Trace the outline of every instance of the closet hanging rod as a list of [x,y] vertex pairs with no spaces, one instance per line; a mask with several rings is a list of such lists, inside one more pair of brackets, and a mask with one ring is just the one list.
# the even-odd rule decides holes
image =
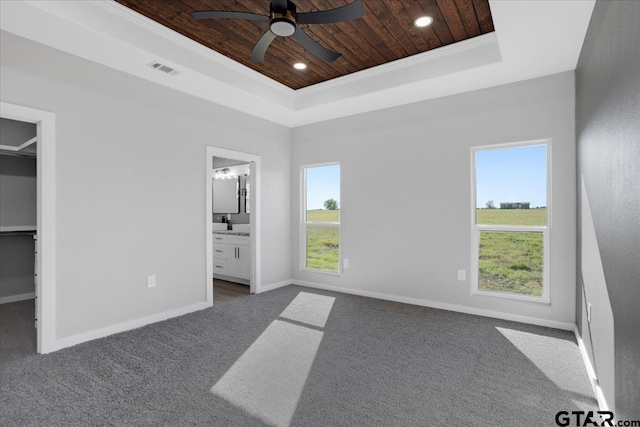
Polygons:
[[35,231],[1,231],[0,233],[0,237],[3,236],[32,236],[37,234],[37,232]]

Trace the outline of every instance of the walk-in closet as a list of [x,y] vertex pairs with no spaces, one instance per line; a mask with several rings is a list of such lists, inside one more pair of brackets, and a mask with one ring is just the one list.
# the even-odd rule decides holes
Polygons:
[[1,118],[0,123],[0,363],[6,363],[36,353],[35,285],[36,281],[37,197],[37,170],[36,163],[37,143],[36,124]]

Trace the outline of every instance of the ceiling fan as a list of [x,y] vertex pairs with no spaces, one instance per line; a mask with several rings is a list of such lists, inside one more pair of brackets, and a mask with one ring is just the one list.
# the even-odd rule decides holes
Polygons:
[[225,11],[193,11],[193,17],[198,20],[223,18],[252,20],[256,21],[269,22],[270,28],[260,39],[255,46],[250,56],[250,62],[263,62],[265,53],[270,44],[277,36],[286,37],[291,36],[308,51],[324,61],[331,62],[339,58],[342,54],[327,49],[315,41],[300,28],[297,24],[323,24],[341,22],[361,18],[365,12],[361,0],[357,0],[345,6],[328,10],[304,13],[297,13],[295,4],[288,0],[271,0],[269,15],[263,15],[245,12]]

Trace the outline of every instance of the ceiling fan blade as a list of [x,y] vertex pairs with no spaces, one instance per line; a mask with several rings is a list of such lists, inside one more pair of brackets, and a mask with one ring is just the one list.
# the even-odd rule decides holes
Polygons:
[[209,19],[225,18],[236,19],[243,19],[255,21],[262,21],[267,22],[270,20],[269,16],[250,13],[245,12],[223,11],[195,11],[192,15],[196,20]]
[[301,28],[297,27],[295,32],[292,37],[301,45],[307,50],[319,58],[327,62],[331,62],[335,60],[342,55],[326,48],[319,44],[305,33]]
[[255,46],[250,56],[250,61],[253,62],[259,62],[257,63],[263,62],[265,53],[267,49],[271,43],[277,36],[269,30],[260,38],[260,39]]
[[323,24],[341,22],[360,18],[365,15],[365,10],[362,4],[361,0],[355,0],[355,1],[345,6],[329,10],[304,13],[298,13],[296,16],[297,23],[302,24]]

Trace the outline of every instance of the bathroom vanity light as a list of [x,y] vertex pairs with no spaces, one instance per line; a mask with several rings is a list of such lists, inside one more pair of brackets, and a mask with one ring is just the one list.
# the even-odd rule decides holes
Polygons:
[[214,174],[213,179],[238,179],[237,175],[231,174],[229,168],[225,168],[221,169],[215,170]]

